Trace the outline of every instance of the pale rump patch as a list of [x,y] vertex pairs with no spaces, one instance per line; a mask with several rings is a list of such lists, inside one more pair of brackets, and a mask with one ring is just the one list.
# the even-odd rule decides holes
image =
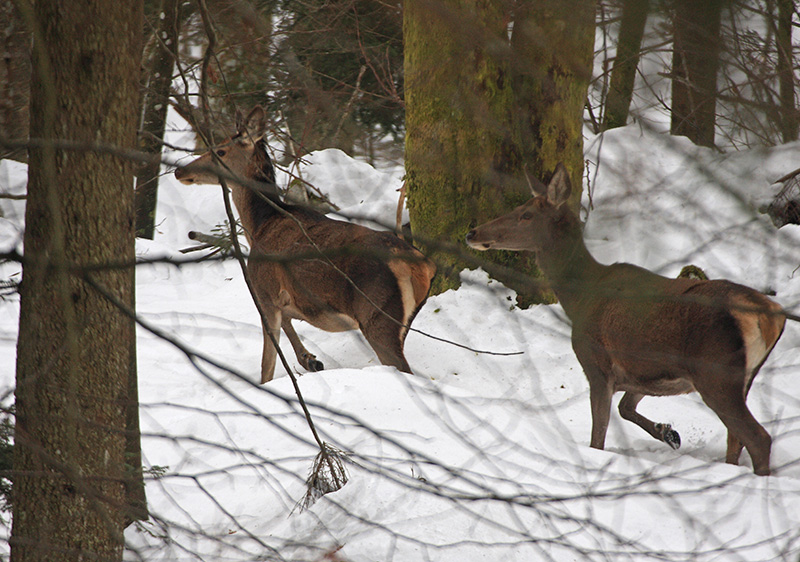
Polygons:
[[760,324],[756,315],[752,314],[734,312],[734,316],[737,317],[741,330],[746,353],[746,360],[747,382],[748,382],[755,368],[761,364],[767,353],[767,347],[761,332]]
[[412,272],[407,262],[399,260],[390,260],[388,264],[396,278],[401,295],[403,308],[403,315],[402,320],[403,326],[400,333],[401,340],[404,338],[408,330],[408,324],[417,306],[412,278]]
[[781,313],[781,307],[772,301],[764,298],[763,302],[757,303],[743,299],[737,299],[731,312],[739,324],[746,353],[746,381],[748,385],[752,377],[771,351],[782,333],[786,318]]

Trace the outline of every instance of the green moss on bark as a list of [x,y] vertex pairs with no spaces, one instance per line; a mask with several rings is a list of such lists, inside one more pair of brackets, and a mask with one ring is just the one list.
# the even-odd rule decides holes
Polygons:
[[[458,273],[478,259],[505,266],[533,277],[540,275],[530,254],[505,252],[473,253],[465,248],[464,236],[477,225],[503,214],[531,197],[525,173],[546,181],[558,162],[566,162],[576,188],[582,184],[582,115],[591,59],[591,41],[556,21],[551,44],[558,47],[542,56],[540,44],[533,44],[534,36],[520,31],[542,14],[518,13],[514,25],[516,39],[508,39],[508,23],[512,15],[503,3],[450,0],[435,6],[421,0],[410,0],[405,3],[404,26],[406,110],[406,165],[407,199],[415,237],[440,267],[432,289],[434,293],[459,286]],[[551,293],[509,279],[502,279],[521,293],[523,302],[551,302]],[[558,57],[569,50],[562,40],[580,35],[580,46],[587,54],[579,58],[581,73],[572,58],[564,62]],[[593,15],[592,3],[583,1],[585,11]],[[587,33],[593,34],[593,20],[590,14]],[[580,189],[575,189],[574,202],[580,201]],[[465,259],[463,253],[473,256],[473,260]],[[537,26],[528,30],[537,34]]]

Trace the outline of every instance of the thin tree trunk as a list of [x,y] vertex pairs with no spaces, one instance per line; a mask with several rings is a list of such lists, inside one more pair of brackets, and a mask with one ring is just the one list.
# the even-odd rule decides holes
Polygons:
[[[177,34],[179,0],[163,0],[158,13],[164,16],[159,18],[155,34],[155,46],[147,64],[144,77],[145,83],[142,114],[143,118],[142,131],[139,144],[142,151],[161,156],[173,71],[178,49]],[[138,170],[136,181],[135,199],[136,219],[136,234],[140,237],[150,239],[154,238],[158,185],[161,167],[160,159],[155,159]]]
[[720,31],[722,10],[726,0],[675,0],[673,51],[671,134],[686,136],[699,146],[714,147],[717,87],[717,75],[721,45]]
[[794,12],[794,0],[778,0],[778,21],[776,37],[777,53],[777,72],[779,80],[779,94],[781,110],[780,128],[783,142],[791,142],[798,139],[798,113],[795,103],[795,82],[793,66],[792,27],[792,20]]
[[[133,321],[83,280],[84,274],[131,308],[135,302],[132,271],[102,266],[109,263],[132,262],[134,255],[133,170],[130,164],[115,157],[91,152],[61,151],[49,145],[31,150],[26,214],[25,249],[17,357],[14,497],[11,560],[15,562],[42,561],[121,560],[124,546],[123,528],[131,516],[126,509],[126,419],[135,333]],[[107,143],[130,149],[136,146],[142,28],[142,1],[116,2],[89,0],[66,11],[61,0],[37,0],[32,18],[34,39],[31,93],[31,137]],[[92,265],[91,274],[81,268]]]
[[649,0],[624,0],[616,54],[611,71],[611,78],[604,117],[603,130],[626,126],[633,93],[637,67],[639,62],[642,42],[648,13]]

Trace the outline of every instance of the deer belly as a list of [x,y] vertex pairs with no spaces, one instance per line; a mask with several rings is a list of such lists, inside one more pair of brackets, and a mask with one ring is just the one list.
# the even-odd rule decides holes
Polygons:
[[336,332],[354,330],[359,328],[357,322],[350,316],[325,307],[325,303],[321,301],[314,306],[308,305],[304,306],[285,288],[279,291],[276,302],[283,315],[293,319],[303,320],[322,330],[329,332]]
[[629,391],[651,396],[669,396],[689,393],[695,391],[694,386],[679,368],[672,368],[668,365],[626,365],[621,362],[613,361],[611,369],[614,379],[614,391]]
[[340,313],[331,312],[319,314],[313,317],[306,317],[301,318],[318,328],[328,332],[335,332],[355,330],[360,329],[357,323],[352,317]]

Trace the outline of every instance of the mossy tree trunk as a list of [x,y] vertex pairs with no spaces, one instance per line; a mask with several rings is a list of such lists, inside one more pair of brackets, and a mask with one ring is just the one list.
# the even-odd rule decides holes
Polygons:
[[573,188],[569,203],[577,210],[580,203],[584,165],[583,152],[583,110],[591,74],[595,28],[594,24],[595,4],[592,0],[528,0],[520,5],[515,18],[512,39],[515,86],[518,108],[515,115],[519,121],[523,159],[528,173],[548,183],[558,163],[563,162],[569,172]]
[[[134,322],[87,282],[85,276],[131,308],[135,297],[131,269],[104,266],[134,260],[133,167],[115,156],[91,151],[68,151],[45,145],[31,149],[24,244],[25,250],[17,359],[13,521],[11,561],[121,560],[124,546],[123,528],[135,515],[126,510],[126,434],[130,379],[135,350]],[[142,1],[116,2],[89,0],[65,10],[62,0],[36,0],[34,16],[33,77],[31,87],[31,137],[48,141],[100,142],[129,149],[135,147],[138,120],[142,25]]]
[[616,53],[612,68],[603,124],[604,130],[625,126],[627,122],[640,55],[642,42],[648,13],[649,0],[624,0],[622,6],[622,13]]
[[[531,197],[526,174],[547,181],[560,160],[569,167],[576,187],[580,187],[583,167],[582,116],[590,70],[594,29],[594,2],[588,0],[566,1],[526,2],[513,10],[508,3],[463,0],[408,0],[404,6],[407,199],[415,237],[441,268],[432,290],[436,293],[459,285],[458,273],[470,264],[457,254],[465,251],[463,238],[472,227],[506,212]],[[538,274],[531,255],[490,251],[488,259],[532,276]],[[550,298],[535,287],[522,287],[510,278],[501,279],[523,293],[523,302]],[[509,23],[513,21],[513,37],[509,40]],[[580,189],[576,189],[575,202],[580,199]]]

